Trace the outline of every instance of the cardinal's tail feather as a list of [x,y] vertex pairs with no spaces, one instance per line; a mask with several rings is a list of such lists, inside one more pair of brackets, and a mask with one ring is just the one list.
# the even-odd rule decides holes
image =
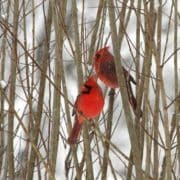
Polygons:
[[[133,110],[135,113],[136,114],[137,105],[137,101],[133,93],[132,87],[130,81],[126,81],[128,95],[129,101],[133,109]],[[140,110],[140,118],[142,115],[142,110]]]
[[78,137],[79,137],[82,126],[82,122],[77,118],[81,118],[82,117],[78,117],[76,114],[75,119],[75,121],[72,129],[70,134],[68,138],[68,143],[71,144],[75,144],[77,141]]
[[124,68],[123,68],[125,78],[127,79],[125,80],[131,82],[136,85],[136,82],[130,73]]
[[130,74],[129,76],[129,81],[136,85],[136,81],[134,79]]
[[137,102],[135,97],[134,96],[130,82],[127,82],[127,89],[129,101],[133,108],[134,109],[138,108],[137,107]]

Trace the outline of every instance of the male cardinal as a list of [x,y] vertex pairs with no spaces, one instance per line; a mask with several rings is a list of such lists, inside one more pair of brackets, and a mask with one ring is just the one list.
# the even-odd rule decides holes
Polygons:
[[71,144],[75,144],[77,140],[81,130],[84,120],[91,120],[99,115],[103,108],[104,104],[104,99],[103,94],[101,89],[97,83],[97,79],[93,74],[84,84],[81,89],[80,93],[77,97],[75,104],[75,108],[73,112],[74,115],[75,113],[75,121],[72,130],[68,139],[68,143]]
[[[109,87],[114,89],[120,87],[120,86],[118,83],[116,71],[115,66],[114,58],[113,56],[108,50],[109,47],[104,47],[96,52],[93,59],[94,61],[94,66],[96,73],[100,80],[106,84]],[[135,84],[136,84],[135,80],[133,78],[125,68],[123,67],[124,76],[125,76],[126,83],[128,94],[129,101],[134,111],[136,110],[137,106],[137,102],[133,94],[132,88],[131,86],[131,82]]]

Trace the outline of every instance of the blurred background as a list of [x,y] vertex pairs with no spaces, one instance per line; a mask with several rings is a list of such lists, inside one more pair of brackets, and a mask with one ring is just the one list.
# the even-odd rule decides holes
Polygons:
[[[65,0],[61,1],[55,0],[0,0],[0,141],[0,179],[35,180],[56,179],[64,180],[76,179],[119,180],[144,179],[163,180],[180,179],[180,135],[179,131],[180,123],[180,65],[179,61],[180,39],[180,6],[178,0],[169,1],[163,0],[150,1],[146,0]],[[133,88],[138,104],[138,108],[143,110],[142,117],[134,114],[130,105],[131,110],[127,115],[123,112],[127,107],[123,107],[122,99],[123,93],[119,88],[115,89],[115,95],[110,94],[110,90],[99,79],[98,82],[102,89],[105,99],[104,109],[100,116],[91,123],[87,122],[76,145],[72,147],[66,142],[74,121],[72,113],[75,100],[83,83],[93,71],[93,57],[96,51],[108,45],[110,52],[120,54],[120,59],[116,59],[126,68],[138,83]]]

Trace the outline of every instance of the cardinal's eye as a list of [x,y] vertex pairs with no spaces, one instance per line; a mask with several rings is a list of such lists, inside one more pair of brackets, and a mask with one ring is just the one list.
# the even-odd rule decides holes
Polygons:
[[95,55],[98,60],[101,56],[100,54],[96,53],[96,55]]
[[83,91],[81,92],[84,94],[89,94],[92,88],[90,85],[85,84],[84,87]]

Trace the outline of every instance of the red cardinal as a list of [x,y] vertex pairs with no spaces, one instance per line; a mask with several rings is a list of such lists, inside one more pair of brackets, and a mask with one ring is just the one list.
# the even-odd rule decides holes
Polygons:
[[[94,56],[94,65],[96,73],[100,80],[105,83],[108,87],[113,88],[118,88],[119,86],[118,82],[117,77],[115,66],[114,58],[113,56],[108,50],[109,47],[104,47],[96,52]],[[137,106],[137,102],[133,94],[132,88],[131,86],[131,82],[135,84],[136,84],[135,80],[133,78],[125,68],[123,67],[124,76],[125,76],[126,83],[128,94],[129,101],[134,111],[136,110]]]
[[91,76],[84,84],[81,89],[80,93],[77,97],[75,104],[75,111],[73,111],[73,114],[75,114],[75,120],[74,125],[70,134],[68,141],[69,144],[75,144],[81,131],[82,125],[85,119],[91,120],[99,115],[102,110],[104,105],[104,101],[103,94],[101,89],[97,83],[97,79],[95,76]]

